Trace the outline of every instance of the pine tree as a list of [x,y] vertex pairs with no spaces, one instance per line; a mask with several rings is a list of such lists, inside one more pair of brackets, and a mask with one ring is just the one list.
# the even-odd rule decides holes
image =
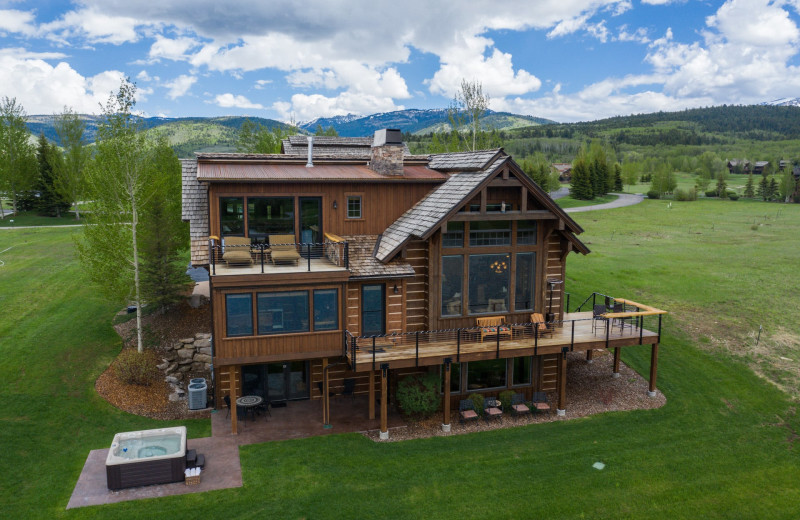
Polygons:
[[570,194],[573,198],[581,200],[590,200],[594,198],[593,186],[590,168],[588,162],[584,156],[579,156],[573,164]]
[[766,202],[769,198],[768,196],[769,194],[769,183],[767,177],[764,175],[762,175],[762,178],[757,189],[757,196]]
[[717,181],[716,189],[718,197],[722,199],[727,198],[727,184],[725,179],[723,175],[719,175]]
[[614,168],[614,184],[613,189],[617,192],[622,192],[623,188],[622,172],[622,168],[619,163],[615,163]]
[[748,179],[744,192],[744,197],[749,198],[753,198],[755,193],[754,190],[754,183],[752,174],[748,175]]
[[779,185],[776,179],[773,176],[770,181],[768,190],[769,200],[773,200],[778,196],[779,192]]

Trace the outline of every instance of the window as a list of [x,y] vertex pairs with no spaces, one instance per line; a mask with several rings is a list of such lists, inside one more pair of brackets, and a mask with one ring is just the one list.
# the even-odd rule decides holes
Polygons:
[[469,242],[469,246],[502,246],[511,244],[511,225],[510,221],[474,221],[470,223]]
[[226,336],[230,337],[241,336],[249,336],[253,335],[252,309],[252,294],[226,294]]
[[[461,363],[451,363],[451,370],[450,393],[461,393]],[[441,384],[442,384],[440,392],[444,394],[444,368],[442,365],[441,370]]]
[[463,255],[450,255],[442,257],[442,269],[441,312],[441,316],[456,316],[462,314],[462,305],[463,299],[462,295],[463,279]]
[[527,385],[531,384],[531,356],[519,357],[513,359],[513,370],[512,385]]
[[347,219],[358,219],[362,218],[362,196],[347,196]]
[[506,312],[509,308],[509,280],[510,254],[487,254],[485,255],[469,255],[469,280],[468,309],[471,314]]
[[506,387],[506,371],[507,367],[505,359],[490,360],[473,362],[468,363],[467,372],[467,387],[468,391],[477,390],[483,390]]
[[220,197],[220,228],[223,236],[244,236],[244,199],[241,197]]
[[248,197],[247,201],[248,221],[248,237],[262,239],[272,234],[294,235],[294,199],[290,197]]
[[314,331],[334,330],[338,329],[338,289],[325,289],[323,290],[313,290],[313,296],[314,318]]
[[535,245],[537,240],[537,222],[530,220],[522,220],[517,222],[517,245]]
[[534,306],[535,290],[535,252],[516,253],[516,269],[515,292],[515,310],[533,310]]
[[361,293],[362,307],[362,335],[366,336],[373,335],[380,335],[385,333],[385,314],[384,310],[385,288],[384,284],[375,284],[373,285],[363,285]]
[[266,334],[305,332],[309,332],[309,300],[307,291],[292,291],[288,292],[258,293],[257,297],[258,317],[258,334]]
[[464,222],[449,222],[447,225],[447,232],[442,235],[442,247],[447,248],[451,248],[455,247],[460,248],[464,246]]

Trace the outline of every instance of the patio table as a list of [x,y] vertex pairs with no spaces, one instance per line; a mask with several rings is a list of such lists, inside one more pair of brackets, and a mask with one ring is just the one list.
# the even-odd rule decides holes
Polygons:
[[248,411],[252,411],[253,415],[253,420],[255,420],[255,409],[264,402],[262,396],[252,395],[246,395],[248,396],[243,396],[236,399],[236,405],[243,408],[246,416]]

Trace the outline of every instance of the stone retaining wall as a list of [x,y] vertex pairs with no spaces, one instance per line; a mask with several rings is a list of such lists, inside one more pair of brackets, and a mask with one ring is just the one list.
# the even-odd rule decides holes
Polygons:
[[211,364],[212,360],[211,349],[211,334],[205,333],[198,333],[192,338],[184,338],[175,343],[172,349],[162,354],[163,362],[156,367],[165,373],[165,379],[170,385],[172,392],[169,397],[170,401],[177,401],[186,398],[186,387],[190,379],[196,377],[204,377],[210,385]]

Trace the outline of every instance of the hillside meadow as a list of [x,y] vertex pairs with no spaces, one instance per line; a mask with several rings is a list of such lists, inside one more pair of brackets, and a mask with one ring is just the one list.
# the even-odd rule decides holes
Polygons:
[[[658,385],[668,403],[658,410],[610,413],[580,419],[441,438],[379,444],[353,434],[243,446],[240,451],[244,484],[242,488],[64,511],[89,450],[107,447],[115,431],[159,427],[165,423],[121,413],[95,394],[93,383],[121,348],[110,324],[116,307],[102,300],[82,276],[71,241],[76,228],[7,230],[0,232],[1,261],[0,274],[0,445],[5,471],[0,474],[0,517],[7,518],[487,518],[794,518],[800,501],[799,420],[796,410],[799,323],[794,312],[800,206],[708,200],[686,203],[647,200],[633,207],[575,215],[586,231],[581,237],[594,252],[585,257],[569,256],[567,285],[574,304],[595,290],[668,309],[659,361]],[[648,373],[649,348],[624,348],[623,360],[641,373]],[[210,435],[209,421],[185,421],[193,438]],[[599,460],[607,465],[601,472],[591,466]],[[754,345],[759,325],[764,327],[758,345]]]

